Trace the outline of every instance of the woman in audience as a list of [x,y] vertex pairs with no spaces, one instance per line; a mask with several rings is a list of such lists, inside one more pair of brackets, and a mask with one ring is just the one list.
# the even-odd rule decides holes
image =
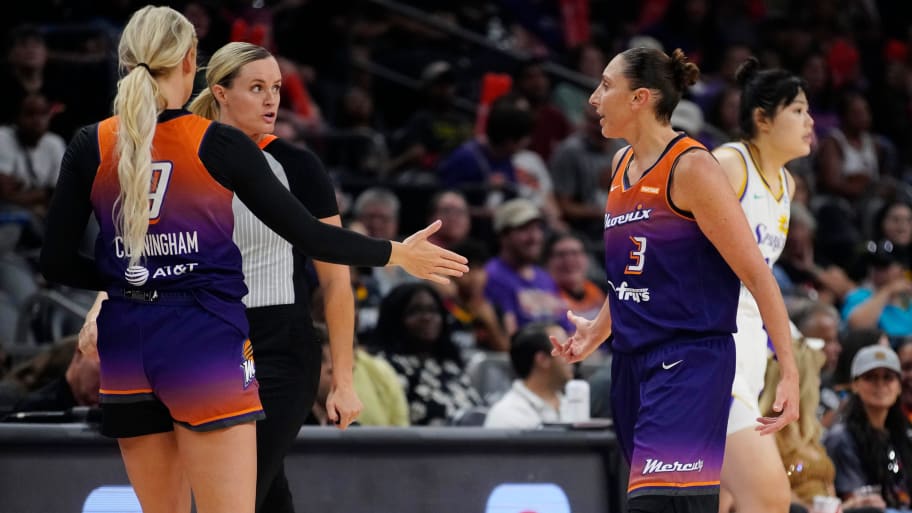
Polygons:
[[464,371],[464,364],[457,347],[451,339],[445,320],[446,311],[439,295],[433,287],[424,283],[408,283],[396,287],[382,300],[375,336],[375,347],[390,363],[398,373],[406,392],[412,425],[439,425],[445,423],[458,412],[468,407],[482,405],[482,399],[473,387]]
[[907,509],[911,506],[910,495],[912,488],[912,445],[907,434],[911,427],[902,412],[899,402],[901,369],[898,357],[889,347],[876,345],[862,348],[851,361],[852,392],[845,409],[843,419],[827,433],[824,444],[836,468],[835,491],[845,501],[855,501],[867,506]]
[[[834,482],[836,471],[832,461],[820,441],[823,428],[815,413],[819,401],[820,371],[827,359],[823,349],[824,343],[821,339],[798,337],[794,341],[793,346],[796,363],[800,373],[800,416],[798,421],[788,425],[774,436],[790,484],[792,502],[812,511],[814,496],[836,496]],[[764,391],[760,398],[760,410],[768,415],[773,413],[771,407],[774,399],[774,387],[779,379],[779,366],[777,360],[771,360],[767,368]],[[854,497],[843,502],[842,507],[844,512],[860,513],[881,511],[875,508],[864,508],[869,504],[876,505],[878,500],[865,497]]]

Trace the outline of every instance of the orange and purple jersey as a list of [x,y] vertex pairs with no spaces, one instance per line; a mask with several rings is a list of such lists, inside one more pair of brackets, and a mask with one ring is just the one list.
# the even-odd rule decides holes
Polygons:
[[99,123],[97,131],[100,160],[91,193],[91,202],[100,226],[100,234],[96,244],[96,258],[102,275],[112,284],[160,291],[206,289],[228,298],[240,298],[247,293],[241,270],[241,255],[232,239],[234,224],[232,209],[233,192],[216,181],[197,155],[211,122],[198,116],[182,115],[160,122],[152,143],[152,177],[149,196],[150,214],[144,254],[137,265],[128,268],[129,255],[121,237],[114,228],[120,188],[117,169],[116,136],[119,118],[113,117]]
[[611,287],[608,294],[610,301],[614,350],[624,352],[641,351],[669,341],[733,333],[736,328],[735,320],[740,282],[716,249],[701,231],[691,214],[675,207],[670,198],[670,188],[678,159],[688,151],[706,151],[702,145],[682,134],[670,142],[661,157],[634,183],[630,183],[627,173],[633,154],[629,146],[624,152],[611,183],[604,218],[604,232],[606,275]]

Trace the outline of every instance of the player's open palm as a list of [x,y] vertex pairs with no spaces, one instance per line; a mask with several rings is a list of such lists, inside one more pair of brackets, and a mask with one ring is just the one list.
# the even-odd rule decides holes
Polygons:
[[567,311],[567,319],[576,327],[575,331],[563,344],[551,335],[550,339],[553,347],[552,352],[552,356],[560,356],[570,363],[575,363],[584,360],[598,348],[604,340],[600,340],[593,327],[593,321],[587,319],[576,315],[569,311]]
[[403,250],[401,258],[397,258],[394,263],[399,265],[409,273],[417,277],[443,284],[450,282],[448,276],[457,277],[461,276],[468,271],[467,259],[458,254],[440,247],[430,242],[428,238],[442,227],[442,222],[439,219],[405,239],[401,244]]

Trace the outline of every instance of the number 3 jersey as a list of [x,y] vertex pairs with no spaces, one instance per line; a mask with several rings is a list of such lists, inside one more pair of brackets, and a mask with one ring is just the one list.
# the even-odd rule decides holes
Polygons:
[[708,151],[699,143],[681,134],[670,142],[660,157],[636,183],[630,183],[627,172],[634,155],[629,146],[624,150],[610,186],[604,221],[605,262],[614,339],[613,350],[624,352],[639,352],[664,343],[688,340],[735,332],[740,281],[699,227],[691,214],[675,207],[670,200],[670,188],[679,158],[689,151]]

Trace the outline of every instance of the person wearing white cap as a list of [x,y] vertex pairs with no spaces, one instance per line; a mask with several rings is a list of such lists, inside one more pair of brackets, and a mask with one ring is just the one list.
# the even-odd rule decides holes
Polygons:
[[851,501],[852,505],[907,510],[912,504],[912,444],[907,435],[910,426],[899,405],[901,366],[897,354],[888,347],[877,345],[864,347],[855,356],[851,364],[852,394],[846,405],[843,419],[830,430],[824,440],[825,447],[836,468],[835,491],[845,501]]
[[500,251],[497,257],[490,260],[485,267],[488,277],[484,292],[489,301],[503,311],[508,325],[522,326],[537,321],[557,322],[569,331],[572,327],[564,315],[568,306],[559,294],[557,285],[549,274],[538,263],[541,259],[544,243],[543,214],[535,204],[525,198],[515,198],[500,205],[494,213],[493,227],[498,236]]

